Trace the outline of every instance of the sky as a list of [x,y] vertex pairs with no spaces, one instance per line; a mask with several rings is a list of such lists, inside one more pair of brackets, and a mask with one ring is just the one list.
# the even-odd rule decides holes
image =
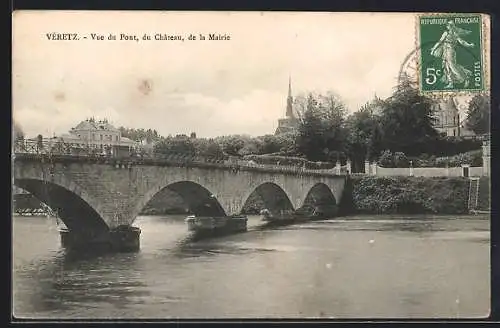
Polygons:
[[[187,134],[194,132],[200,137],[234,134],[262,135],[275,133],[278,119],[284,116],[290,75],[294,94],[311,91],[335,91],[352,113],[376,95],[383,98],[389,96],[397,81],[398,73],[405,59],[416,47],[414,14],[408,13],[317,13],[155,12],[41,12],[17,11],[13,16],[13,118],[28,136],[61,134],[88,117],[106,118],[116,126],[156,129],[161,135]],[[51,41],[46,35],[54,33],[78,33],[80,40]],[[184,36],[184,41],[154,40],[155,33]],[[230,40],[208,40],[209,33],[230,35]],[[120,34],[137,35],[140,41],[120,40]],[[207,40],[186,40],[190,34],[207,36]],[[102,34],[105,40],[92,40],[91,33]],[[152,41],[141,40],[144,34],[151,35]],[[117,35],[117,40],[107,40],[110,33]]]

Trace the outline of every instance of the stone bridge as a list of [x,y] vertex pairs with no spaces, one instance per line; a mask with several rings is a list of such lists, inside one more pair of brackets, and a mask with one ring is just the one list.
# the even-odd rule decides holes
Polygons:
[[305,204],[324,203],[335,204],[340,202],[345,182],[345,175],[336,175],[330,172],[262,166],[250,167],[235,165],[208,163],[188,163],[165,161],[150,159],[117,159],[59,155],[53,156],[45,154],[15,154],[13,168],[13,184],[28,191],[53,209],[71,232],[94,234],[115,229],[121,226],[130,226],[147,203],[156,195],[166,189],[173,191],[180,195],[191,211],[197,216],[226,216],[240,214],[251,193],[257,193],[270,211],[291,210],[296,209]]

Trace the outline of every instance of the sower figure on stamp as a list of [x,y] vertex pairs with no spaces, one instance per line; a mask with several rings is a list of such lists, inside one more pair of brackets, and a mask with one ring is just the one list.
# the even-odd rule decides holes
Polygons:
[[446,25],[446,29],[443,33],[440,39],[431,49],[431,55],[442,59],[442,65],[444,70],[444,74],[442,78],[443,83],[447,83],[446,88],[453,88],[454,83],[463,83],[466,88],[469,83],[469,79],[472,74],[472,72],[456,62],[456,48],[459,44],[465,47],[473,48],[474,44],[466,41],[461,38],[461,36],[468,34],[472,32],[456,26],[452,20],[449,20]]

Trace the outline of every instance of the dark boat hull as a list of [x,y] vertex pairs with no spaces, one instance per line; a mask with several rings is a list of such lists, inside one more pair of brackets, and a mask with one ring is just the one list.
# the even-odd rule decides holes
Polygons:
[[192,232],[197,236],[216,236],[235,233],[243,232],[247,231],[247,222],[248,220],[246,216],[224,217],[198,217],[190,216],[185,220],[188,226],[188,231]]
[[330,205],[324,206],[305,206],[299,209],[292,213],[281,214],[277,215],[273,215],[268,212],[264,215],[262,220],[266,226],[277,226],[305,222],[315,220],[321,220],[335,217],[338,212],[338,207],[335,205]]

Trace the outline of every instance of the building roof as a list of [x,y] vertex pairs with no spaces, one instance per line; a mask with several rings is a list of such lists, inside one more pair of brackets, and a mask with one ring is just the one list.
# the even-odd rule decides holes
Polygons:
[[85,120],[81,122],[78,125],[72,129],[77,130],[87,130],[94,131],[101,130],[117,132],[119,131],[117,128],[112,125],[106,120],[100,121],[89,120]]
[[120,140],[120,142],[127,143],[138,144],[137,142],[131,139],[125,137],[121,137]]
[[97,129],[93,122],[87,121],[89,120],[85,120],[81,122],[78,125],[72,129],[76,130],[95,130]]
[[98,129],[103,130],[109,131],[118,132],[119,130],[109,123],[107,122],[97,122],[96,125]]
[[435,104],[437,110],[448,112],[452,112],[453,113],[458,112],[458,109],[452,97],[447,97],[437,102],[436,105]]

